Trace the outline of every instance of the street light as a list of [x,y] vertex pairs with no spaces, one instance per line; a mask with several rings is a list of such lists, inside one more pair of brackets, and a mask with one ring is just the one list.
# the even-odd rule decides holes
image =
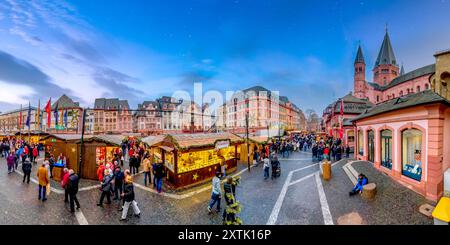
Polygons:
[[246,122],[246,136],[247,150],[247,154],[248,170],[250,173],[250,154],[249,137],[249,101],[248,96],[247,94],[245,98],[246,106],[246,118],[245,116]]

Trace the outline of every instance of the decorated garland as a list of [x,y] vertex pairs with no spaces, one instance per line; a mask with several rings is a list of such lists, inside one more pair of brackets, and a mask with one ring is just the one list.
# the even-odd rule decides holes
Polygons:
[[229,177],[231,178],[231,182],[230,184],[228,180],[224,185],[225,197],[226,206],[227,205],[223,215],[223,224],[226,225],[242,225],[243,223],[241,219],[238,215],[241,211],[242,206],[235,198],[235,187],[239,184],[240,180],[240,177],[235,178]]

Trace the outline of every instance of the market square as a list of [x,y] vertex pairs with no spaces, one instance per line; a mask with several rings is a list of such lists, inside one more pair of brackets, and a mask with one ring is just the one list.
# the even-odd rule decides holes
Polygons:
[[[322,4],[300,1],[182,1],[173,6],[163,2],[133,2],[126,6],[124,2],[30,1],[8,0],[0,3],[0,180],[0,225],[195,225],[206,226],[265,225],[269,226],[324,225],[448,225],[450,220],[450,37],[448,27],[450,5],[449,1],[421,2],[406,5],[396,1],[326,1]],[[211,232],[190,233],[186,229],[179,239],[212,240]],[[416,18],[419,11],[429,18]]]

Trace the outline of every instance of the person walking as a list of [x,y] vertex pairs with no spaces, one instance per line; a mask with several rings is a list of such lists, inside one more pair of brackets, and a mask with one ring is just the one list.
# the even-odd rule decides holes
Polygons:
[[115,196],[113,200],[117,200],[120,198],[121,200],[121,196],[123,192],[123,183],[125,176],[124,177],[124,172],[122,171],[120,166],[119,165],[115,167],[114,174],[114,188]]
[[96,205],[102,207],[103,205],[103,201],[106,195],[107,200],[106,204],[110,204],[111,202],[111,183],[113,179],[110,174],[110,170],[109,169],[105,169],[105,171],[102,184],[101,183],[101,188],[102,192],[100,198],[99,203]]
[[220,178],[222,177],[222,173],[219,171],[217,171],[215,176],[212,180],[212,189],[211,200],[207,208],[209,213],[211,213],[214,206],[217,202],[217,212],[220,213],[221,209],[220,205],[221,201],[221,182]]
[[39,151],[37,146],[35,146],[32,151],[33,159],[32,163],[35,164],[37,163],[37,158],[39,154]]
[[156,184],[156,188],[159,194],[160,193],[162,192],[163,178],[165,174],[164,168],[162,163],[160,162],[159,162],[155,165],[154,172],[154,176]]
[[11,152],[7,158],[7,160],[8,174],[9,174],[13,172],[14,172],[14,168],[15,160],[16,159],[13,152]]
[[64,190],[64,193],[65,197],[64,202],[69,202],[69,195],[67,187],[68,187],[69,178],[70,174],[69,173],[69,169],[65,168],[63,170],[63,177],[61,182],[61,186]]
[[127,176],[125,180],[124,189],[124,193],[121,194],[124,200],[124,203],[122,211],[122,215],[120,219],[121,221],[125,221],[128,219],[126,219],[130,205],[132,206],[134,214],[136,217],[140,217],[141,212],[139,209],[135,200],[135,195],[133,183],[132,178],[131,176]]
[[69,195],[70,208],[70,212],[73,213],[75,212],[75,203],[76,205],[76,209],[80,209],[80,205],[76,195],[77,195],[79,182],[79,177],[75,174],[73,169],[70,169],[68,172],[69,176],[69,180],[67,184],[67,191]]
[[46,198],[47,190],[47,186],[49,183],[49,177],[45,162],[39,168],[37,172],[38,181],[39,187],[39,191],[38,200],[42,200],[44,202],[48,199]]
[[[129,166],[131,174],[136,174],[135,167],[137,163],[137,158],[135,154],[131,155],[130,155],[129,160]],[[131,150],[129,151],[130,153],[131,154]]]
[[270,162],[269,158],[266,156],[265,155],[263,160],[264,164],[264,179],[268,179],[269,178]]
[[29,185],[31,172],[32,170],[32,166],[31,162],[27,161],[25,161],[22,165],[22,170],[24,174],[23,178],[23,182],[24,184],[26,179],[27,183],[27,185],[28,183]]
[[144,180],[144,185],[147,186],[147,180],[148,178],[148,183],[151,184],[151,176],[152,164],[149,158],[147,157],[145,158],[144,158],[143,162]]
[[349,158],[350,156],[350,149],[349,145],[347,145],[345,150],[346,156],[346,158]]

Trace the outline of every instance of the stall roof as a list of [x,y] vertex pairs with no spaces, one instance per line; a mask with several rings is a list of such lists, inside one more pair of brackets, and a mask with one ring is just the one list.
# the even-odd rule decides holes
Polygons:
[[143,138],[140,140],[149,146],[153,145],[154,144],[162,141],[167,136],[165,135],[158,135],[154,136],[148,136],[144,138]]
[[269,140],[270,139],[266,136],[250,136],[249,138],[250,140],[260,144],[267,143]]
[[[104,142],[110,144],[117,145],[117,146],[121,145],[122,142],[124,138],[124,136],[120,135],[84,135],[84,139],[86,142],[95,141],[95,140]],[[45,139],[53,137],[64,141],[73,141],[78,144],[81,140],[81,135],[79,134],[51,134],[42,138],[41,140],[45,140]]]
[[233,143],[241,142],[243,139],[235,134],[229,133],[209,133],[205,134],[168,134],[163,137],[153,136],[158,138],[152,138],[147,137],[142,140],[150,146],[160,143],[163,141],[169,140],[173,142],[175,146],[179,149],[183,149],[196,148],[207,146],[214,146],[215,143],[220,140],[229,140]]
[[[101,141],[106,143],[111,144],[118,146],[119,146],[122,144],[124,137],[123,135],[92,135],[86,138],[86,135],[84,140],[88,142],[93,141]],[[80,139],[81,141],[81,138]],[[78,141],[77,142],[78,144]]]

